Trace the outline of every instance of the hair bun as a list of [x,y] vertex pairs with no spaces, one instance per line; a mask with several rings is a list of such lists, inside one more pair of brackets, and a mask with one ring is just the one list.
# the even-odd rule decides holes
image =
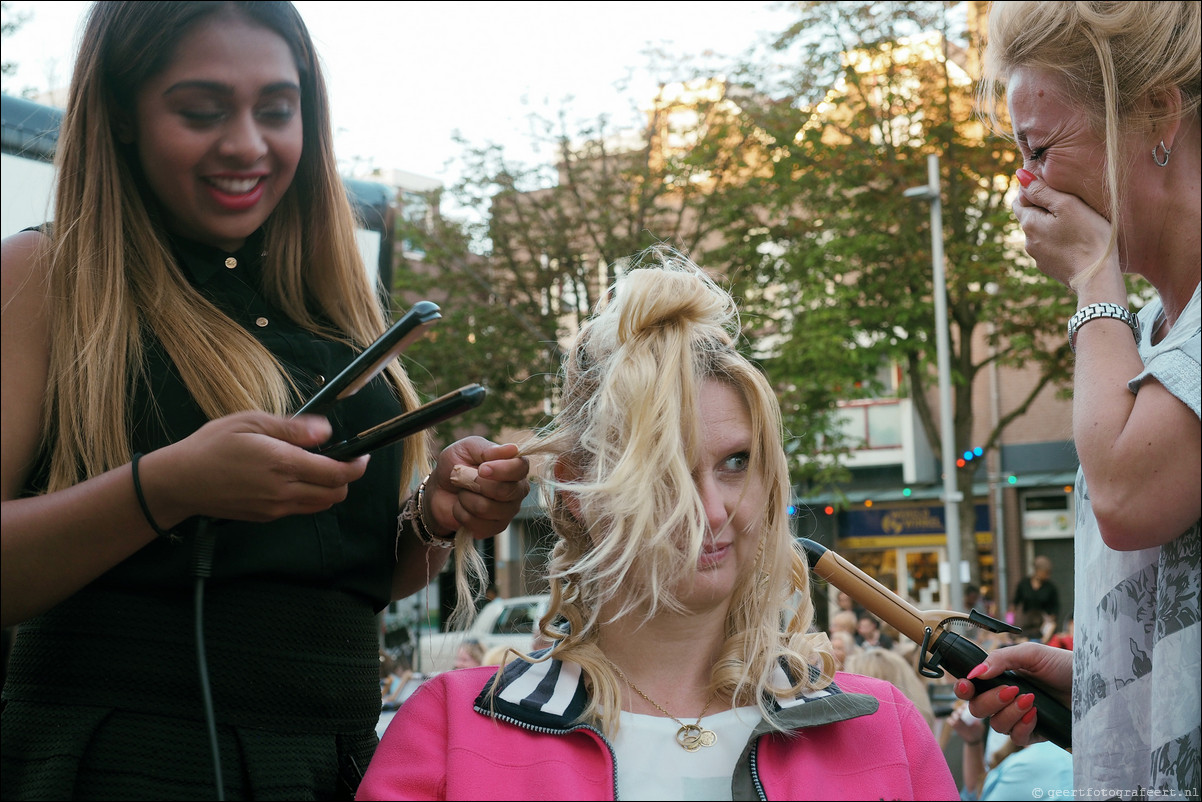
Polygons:
[[706,332],[710,337],[717,333],[720,339],[730,342],[737,327],[737,312],[728,294],[721,290],[708,275],[688,261],[669,252],[657,251],[658,264],[641,263],[622,278],[618,285],[618,302],[620,309],[617,335],[619,344],[624,344],[639,336],[661,328],[694,326],[718,331]]

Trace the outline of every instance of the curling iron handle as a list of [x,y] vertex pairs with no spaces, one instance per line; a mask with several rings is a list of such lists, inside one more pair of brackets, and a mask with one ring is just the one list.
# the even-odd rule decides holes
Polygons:
[[[1030,693],[1034,695],[1034,707],[1038,711],[1035,731],[1063,749],[1071,750],[1071,711],[1048,692],[1028,678],[1020,676],[1010,671],[1005,671],[999,676],[987,679],[978,678],[971,680],[977,694],[992,688],[1009,685],[1018,686],[1020,694]],[[941,657],[941,666],[956,678],[963,678],[987,656],[984,650],[968,639],[949,631],[939,636],[931,650]]]

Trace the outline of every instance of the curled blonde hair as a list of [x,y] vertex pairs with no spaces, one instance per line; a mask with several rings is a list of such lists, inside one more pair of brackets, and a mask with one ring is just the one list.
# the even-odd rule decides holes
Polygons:
[[[1202,89],[1200,48],[1202,5],[1194,0],[1167,2],[992,2],[982,76],[978,89],[978,107],[996,132],[1009,136],[1000,122],[1000,102],[1012,73],[1019,68],[1034,68],[1058,74],[1064,81],[1072,102],[1080,104],[1105,143],[1107,164],[1105,181],[1113,232],[1105,255],[1074,281],[1074,285],[1097,272],[1116,246],[1121,199],[1119,195],[1128,166],[1120,160],[1119,144],[1122,133],[1153,130],[1171,119],[1183,119],[1198,113]],[[1181,105],[1176,111],[1156,110],[1141,101],[1150,95],[1175,89],[1181,92]]]
[[[726,640],[712,674],[711,692],[737,706],[757,705],[770,721],[769,697],[827,684],[833,671],[833,659],[815,646],[808,632],[813,619],[808,567],[790,532],[787,509],[791,494],[777,397],[761,371],[736,349],[740,320],[732,297],[686,257],[662,246],[644,252],[582,329],[561,365],[562,412],[524,450],[543,457],[543,485],[551,494],[548,506],[557,538],[549,564],[551,605],[538,627],[555,644],[553,657],[580,663],[593,686],[587,717],[599,720],[607,733],[616,731],[622,686],[598,646],[602,608],[615,611],[609,619],[635,615],[647,621],[662,609],[682,609],[672,589],[685,586],[694,574],[708,524],[693,477],[702,437],[698,394],[704,381],[716,380],[735,390],[747,405],[752,426],[749,481],[762,482],[768,492],[761,519],[751,529],[761,538],[755,559],[737,580],[725,623]],[[773,676],[782,660],[787,666],[794,684],[776,688]],[[562,617],[567,634],[550,627]],[[556,479],[546,465],[565,467]]]

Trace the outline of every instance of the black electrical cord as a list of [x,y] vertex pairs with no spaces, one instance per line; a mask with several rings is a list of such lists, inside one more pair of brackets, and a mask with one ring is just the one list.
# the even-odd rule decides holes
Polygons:
[[202,693],[205,717],[210,743],[215,782],[216,800],[224,801],[224,791],[220,753],[204,640],[204,628],[203,617],[205,580],[211,573],[215,545],[215,535],[209,529],[209,518],[201,517],[198,522],[195,538],[193,556],[193,573],[196,578],[194,600],[194,620],[199,678]]

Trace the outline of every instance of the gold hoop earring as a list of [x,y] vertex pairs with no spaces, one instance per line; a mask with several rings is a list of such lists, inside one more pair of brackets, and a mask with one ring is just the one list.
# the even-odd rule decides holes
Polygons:
[[[1162,139],[1153,149],[1152,153],[1154,161],[1157,165],[1163,167],[1167,166],[1172,151],[1164,144]],[[1159,157],[1159,152],[1163,149],[1163,162]]]

